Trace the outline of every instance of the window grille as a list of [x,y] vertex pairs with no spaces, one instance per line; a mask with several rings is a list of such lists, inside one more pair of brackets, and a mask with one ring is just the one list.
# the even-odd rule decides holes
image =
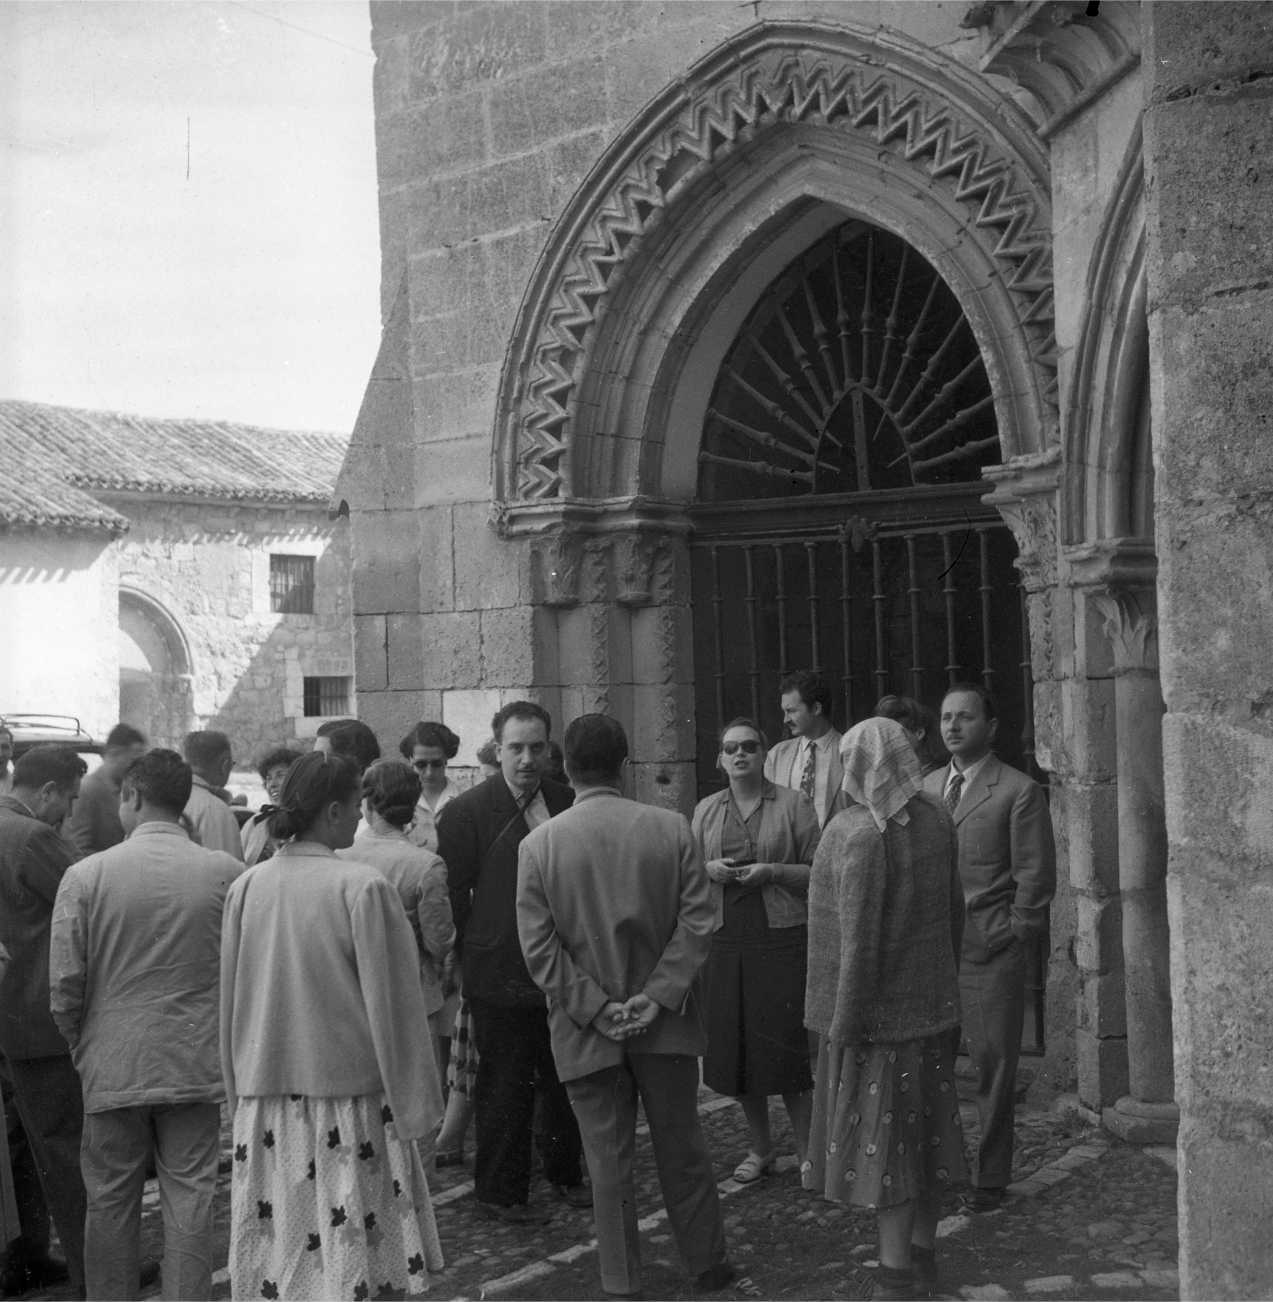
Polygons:
[[270,587],[271,609],[272,613],[301,614],[310,614],[314,613],[315,557],[306,555],[270,554]]
[[351,680],[347,677],[304,677],[303,682],[303,713],[305,717],[339,717],[350,713],[350,692]]

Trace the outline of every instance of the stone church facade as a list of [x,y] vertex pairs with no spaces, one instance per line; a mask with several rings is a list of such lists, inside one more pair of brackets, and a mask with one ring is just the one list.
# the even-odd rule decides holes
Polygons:
[[947,681],[977,676],[1001,698],[1003,753],[1048,781],[1062,877],[1026,1040],[1048,1085],[1074,1091],[1120,1135],[1180,1142],[1182,1287],[1186,1296],[1257,1296],[1273,1284],[1273,1253],[1253,1211],[1273,1194],[1273,1022],[1269,1014],[1273,901],[1267,791],[1273,772],[1267,429],[1273,248],[1269,233],[1273,5],[1084,3],[372,4],[385,332],[338,490],[351,509],[359,714],[387,736],[418,718],[442,717],[475,749],[501,701],[530,694],[564,721],[588,709],[614,712],[630,730],[636,796],[686,810],[712,779],[713,730],[729,715],[754,713],[773,729],[780,672],[815,665],[835,684],[837,724],[855,723],[888,690],[937,702]]

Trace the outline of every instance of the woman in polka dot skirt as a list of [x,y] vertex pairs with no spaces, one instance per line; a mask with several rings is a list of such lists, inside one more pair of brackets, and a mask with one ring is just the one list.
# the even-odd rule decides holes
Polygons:
[[809,1153],[803,1183],[831,1199],[878,1211],[880,1271],[872,1295],[882,1299],[925,1296],[935,1288],[934,1242],[942,1183],[966,1180],[958,1102],[953,1081],[953,1036],[960,1019],[956,974],[963,915],[953,824],[937,800],[922,793],[922,773],[905,730],[893,720],[874,718],[857,725],[841,741],[845,791],[852,804],[826,826],[813,862],[809,895],[809,951],[805,1022],[820,1037]]
[[368,865],[339,858],[333,851],[350,845],[360,816],[359,769],[351,759],[315,752],[298,759],[288,771],[269,831],[284,842],[273,857],[242,874],[231,887],[224,912],[221,971],[222,1061],[233,1124],[230,1263],[231,1287],[235,1298],[362,1298],[421,1294],[443,1262],[425,1175],[413,1140],[432,1136],[442,1117],[442,1099],[418,973],[418,949],[397,893],[383,873]]

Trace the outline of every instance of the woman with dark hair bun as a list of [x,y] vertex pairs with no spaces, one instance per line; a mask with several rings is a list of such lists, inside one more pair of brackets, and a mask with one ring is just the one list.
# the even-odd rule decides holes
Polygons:
[[432,851],[437,851],[436,817],[457,791],[447,778],[447,763],[458,754],[460,739],[450,728],[439,722],[419,722],[399,744],[399,751],[419,776],[420,795],[414,811],[414,822],[407,834],[412,843]]
[[268,830],[283,843],[272,858],[246,871],[232,885],[225,904],[221,960],[221,1054],[234,1140],[230,1250],[231,1291],[235,1297],[300,1298],[369,1295],[377,1290],[419,1293],[443,1261],[425,1175],[414,1142],[432,1135],[442,1116],[441,1094],[434,1057],[421,1028],[428,1016],[420,983],[418,949],[397,893],[387,877],[371,865],[336,856],[353,838],[363,800],[358,765],[352,759],[315,750],[291,764]]
[[368,829],[351,848],[337,850],[337,857],[370,864],[382,872],[398,892],[414,934],[420,958],[420,976],[432,1035],[449,1034],[450,1024],[443,1024],[443,974],[449,977],[450,959],[455,938],[445,863],[436,853],[411,843],[405,831],[413,817],[422,784],[411,767],[399,760],[383,759],[371,764],[362,777],[362,814]]

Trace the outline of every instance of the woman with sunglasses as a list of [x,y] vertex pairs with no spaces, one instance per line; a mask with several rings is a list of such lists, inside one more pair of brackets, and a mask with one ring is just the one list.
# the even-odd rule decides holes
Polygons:
[[809,1133],[812,1083],[808,1039],[803,1023],[807,951],[807,896],[810,867],[819,838],[817,813],[808,798],[798,791],[775,785],[764,777],[765,739],[755,722],[740,717],[727,724],[721,733],[718,765],[728,778],[728,789],[699,801],[692,822],[712,883],[717,925],[706,973],[707,1050],[703,1064],[703,1082],[715,1092],[739,1098],[750,1130],[750,1149],[733,1173],[736,1181],[750,1184],[774,1169],[775,1155],[770,1135],[768,1097],[782,1095],[794,1133],[798,1160],[804,1163]]
[[460,738],[444,724],[436,722],[419,722],[399,744],[400,753],[414,768],[420,779],[421,793],[414,812],[414,822],[408,833],[413,844],[437,852],[436,817],[457,791],[447,778],[447,763],[457,755]]

